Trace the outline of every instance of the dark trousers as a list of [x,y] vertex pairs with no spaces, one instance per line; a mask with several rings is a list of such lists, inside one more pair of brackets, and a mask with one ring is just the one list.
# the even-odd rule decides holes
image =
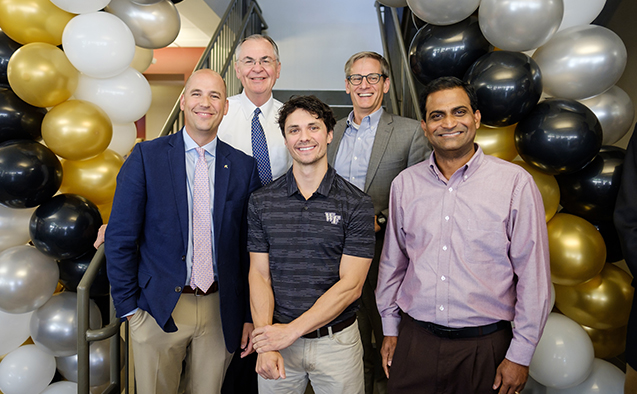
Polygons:
[[403,315],[399,330],[398,340],[392,363],[388,385],[388,394],[435,394],[498,393],[492,389],[497,368],[504,358],[512,338],[512,332],[510,327],[482,337],[462,339],[450,339],[437,337],[416,323],[408,315]]

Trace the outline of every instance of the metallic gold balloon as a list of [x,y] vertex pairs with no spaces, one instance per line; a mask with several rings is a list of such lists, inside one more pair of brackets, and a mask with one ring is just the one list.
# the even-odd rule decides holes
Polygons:
[[64,285],[60,282],[58,282],[57,286],[53,294],[57,294],[63,292],[65,289]]
[[513,163],[522,167],[533,176],[535,182],[542,196],[546,219],[547,222],[555,215],[559,206],[560,194],[559,186],[554,176],[543,173],[539,171],[525,162],[520,160],[514,160]]
[[48,43],[56,46],[61,44],[63,31],[66,25],[75,15],[64,11],[56,6],[49,0],[0,0],[0,28],[11,38],[15,41],[24,44],[35,42],[39,42]]
[[7,68],[7,77],[12,90],[24,101],[34,106],[41,107],[52,107],[69,99],[78,86],[79,73],[71,64],[62,50],[50,44],[44,43],[30,43],[19,48],[10,58]]
[[627,330],[627,326],[620,327],[615,329],[601,330],[586,326],[582,326],[591,338],[595,352],[595,358],[606,359],[615,357],[621,354],[625,351]]
[[88,199],[95,204],[111,204],[114,195],[116,186],[116,177],[123,163],[123,158],[118,154],[108,149],[92,159],[78,161],[66,160],[62,163],[64,176],[60,190],[64,193],[71,193],[78,194]]
[[592,224],[577,216],[563,213],[558,213],[547,223],[552,281],[555,285],[573,286],[588,281],[600,273],[604,267],[606,256],[606,247],[602,236]]
[[98,208],[102,217],[103,223],[106,224],[108,223],[112,209],[112,202],[104,204],[98,206]]
[[582,325],[601,330],[607,330],[622,327],[627,325],[633,299],[634,289],[631,285],[632,277],[621,269],[611,264],[606,264],[600,275],[585,283],[574,286],[567,286],[555,285],[556,295],[556,306],[562,313]]
[[81,160],[96,156],[104,151],[110,143],[112,136],[112,124],[107,114],[100,108],[94,104],[87,101],[77,100],[70,100],[55,107],[48,112],[42,123],[42,136],[47,146],[56,154],[66,159],[73,160]]
[[510,126],[494,128],[482,125],[480,127],[476,132],[475,142],[481,147],[484,153],[490,155],[509,161],[513,160],[518,154],[518,153],[515,147],[514,135],[516,124]]

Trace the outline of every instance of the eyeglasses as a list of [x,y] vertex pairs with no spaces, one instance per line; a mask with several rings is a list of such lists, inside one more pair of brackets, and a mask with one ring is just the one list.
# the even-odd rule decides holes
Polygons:
[[383,74],[375,73],[371,73],[367,75],[354,74],[347,77],[347,79],[351,84],[356,86],[361,84],[363,80],[363,78],[365,78],[369,84],[376,84],[380,81],[381,77],[383,77],[387,78],[387,75]]
[[267,56],[257,60],[249,57],[247,57],[239,61],[242,64],[247,67],[254,67],[257,63],[261,65],[262,67],[266,67],[270,66],[274,64],[275,60]]

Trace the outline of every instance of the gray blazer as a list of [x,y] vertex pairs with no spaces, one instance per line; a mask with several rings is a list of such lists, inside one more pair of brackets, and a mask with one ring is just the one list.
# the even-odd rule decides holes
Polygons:
[[[380,211],[387,217],[391,182],[404,169],[420,162],[429,156],[431,150],[418,121],[391,114],[383,110],[375,136],[366,177],[364,192],[371,196],[373,202],[376,216]],[[347,118],[338,121],[334,128],[333,140],[329,146],[327,152],[329,164],[333,166],[339,146],[347,126]]]

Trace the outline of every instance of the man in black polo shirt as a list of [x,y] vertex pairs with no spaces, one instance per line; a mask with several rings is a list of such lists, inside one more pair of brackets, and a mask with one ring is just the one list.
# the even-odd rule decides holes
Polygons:
[[316,393],[364,393],[362,347],[355,316],[359,298],[374,251],[374,212],[370,197],[340,177],[328,164],[326,155],[327,145],[331,142],[335,120],[329,107],[313,96],[304,96],[291,99],[280,109],[278,122],[294,164],[286,175],[254,193],[250,198],[248,215],[249,229],[248,242],[251,260],[249,279],[251,306],[255,328],[252,339],[258,354],[259,393],[303,393],[309,379]]

